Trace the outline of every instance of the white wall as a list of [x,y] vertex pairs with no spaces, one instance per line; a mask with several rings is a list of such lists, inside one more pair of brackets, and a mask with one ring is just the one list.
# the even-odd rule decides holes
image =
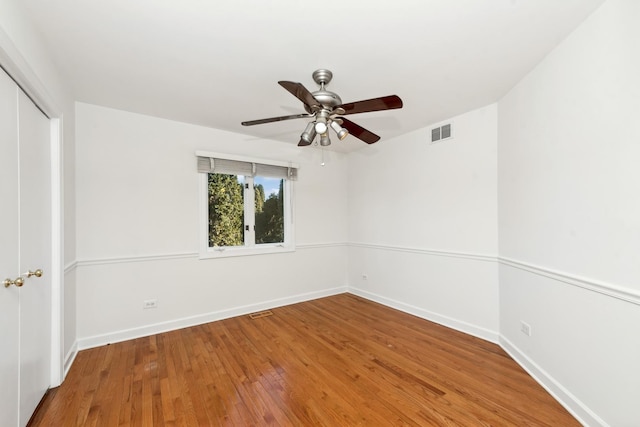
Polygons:
[[[640,280],[640,79],[640,2],[633,0],[610,0],[599,9],[499,103],[499,242],[501,262],[500,273],[500,328],[503,344],[586,423],[591,425],[640,426]],[[532,334],[529,338],[519,331],[520,320],[531,324]]]
[[430,127],[390,140],[382,140],[375,145],[351,154],[349,158],[349,284],[355,292],[372,299],[493,341],[497,341],[498,326],[497,241],[497,175],[496,170],[497,130],[496,104],[452,118],[453,138],[434,144],[430,143]]
[[[260,140],[237,134],[85,104],[78,103],[76,107],[77,119],[77,231],[78,333],[80,348],[248,312],[346,290],[347,252],[347,164],[345,155],[328,153],[326,167],[320,167],[320,152],[314,148],[302,150],[294,144]],[[293,253],[202,260],[198,260],[198,179],[195,150],[202,150],[295,162],[300,165],[299,180],[294,183],[297,251]],[[150,298],[158,298],[158,309],[143,310],[142,302]]]
[[[75,242],[74,141],[74,111],[73,96],[62,78],[58,74],[55,64],[48,54],[47,49],[37,30],[28,19],[21,2],[16,0],[0,0],[0,63],[5,68],[51,117],[60,120],[62,131],[62,145],[61,149],[63,206],[64,216],[61,221],[63,230],[63,265],[72,264],[76,257]],[[73,352],[73,345],[76,339],[75,308],[75,283],[72,269],[65,269],[61,292],[63,316],[62,323],[62,358]],[[53,363],[58,363],[54,357]]]

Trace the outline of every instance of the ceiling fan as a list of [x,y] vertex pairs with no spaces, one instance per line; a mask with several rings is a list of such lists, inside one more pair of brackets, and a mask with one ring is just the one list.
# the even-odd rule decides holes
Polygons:
[[278,83],[302,102],[307,113],[276,117],[242,122],[243,126],[248,126],[300,118],[313,118],[313,121],[309,122],[301,136],[298,146],[310,146],[318,134],[321,147],[331,145],[328,129],[333,129],[341,141],[349,134],[369,144],[377,142],[381,137],[341,116],[352,114],[402,108],[403,104],[401,99],[397,95],[393,95],[343,104],[338,95],[324,88],[332,79],[332,72],[325,69],[320,69],[313,72],[312,77],[315,82],[320,85],[320,89],[314,92],[310,92],[300,83],[288,81],[279,81]]

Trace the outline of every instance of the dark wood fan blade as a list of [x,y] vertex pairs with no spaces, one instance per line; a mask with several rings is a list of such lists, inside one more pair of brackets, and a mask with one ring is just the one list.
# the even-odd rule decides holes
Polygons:
[[257,120],[241,122],[242,126],[249,126],[261,124],[274,122],[293,119],[313,117],[313,115],[305,113],[300,114],[292,115],[261,119]]
[[351,135],[363,141],[368,144],[372,144],[376,142],[381,138],[375,134],[347,119],[343,117],[337,117],[343,121],[342,126],[348,130]]
[[314,106],[319,106],[320,104],[308,90],[300,83],[288,81],[279,81],[278,83],[301,101],[310,109]]
[[360,101],[345,104],[338,106],[345,110],[345,114],[351,114],[369,112],[385,110],[402,108],[403,104],[402,100],[396,95],[391,95],[383,97]]
[[312,142],[310,141],[308,142],[301,138],[298,144],[298,146],[307,146],[311,145]]

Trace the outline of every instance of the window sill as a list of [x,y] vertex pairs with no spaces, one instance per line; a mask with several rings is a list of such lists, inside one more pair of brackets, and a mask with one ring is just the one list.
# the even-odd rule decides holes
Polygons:
[[262,246],[248,247],[228,247],[208,248],[204,251],[201,251],[199,255],[199,259],[207,259],[222,258],[242,256],[248,256],[280,253],[295,252],[295,246],[291,245],[260,245]]

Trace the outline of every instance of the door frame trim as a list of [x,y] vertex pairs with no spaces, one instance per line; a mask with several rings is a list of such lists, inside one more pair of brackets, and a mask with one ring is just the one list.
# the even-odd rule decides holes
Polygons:
[[59,386],[64,378],[64,360],[63,351],[64,345],[63,322],[64,317],[63,278],[64,243],[63,236],[64,213],[63,202],[63,172],[62,117],[58,118],[50,118],[51,144],[51,213],[52,229],[51,266],[52,272],[51,315],[51,366],[50,387]]
[[64,346],[63,321],[64,316],[63,297],[63,267],[64,253],[63,234],[64,230],[63,185],[63,117],[62,110],[59,106],[51,97],[49,92],[27,61],[4,30],[0,26],[0,66],[16,83],[43,113],[49,118],[51,134],[51,219],[52,223],[51,272],[51,364],[50,387],[55,387],[61,384],[64,375],[62,350]]

